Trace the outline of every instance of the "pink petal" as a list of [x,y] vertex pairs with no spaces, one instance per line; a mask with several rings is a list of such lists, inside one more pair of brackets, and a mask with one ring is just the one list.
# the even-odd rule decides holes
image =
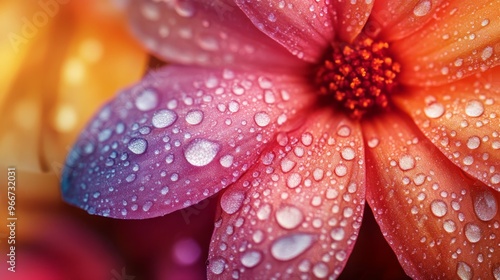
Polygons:
[[414,89],[407,94],[396,98],[397,103],[412,117],[419,128],[449,159],[467,173],[500,192],[500,115],[500,99],[498,83],[500,79],[500,67],[486,73],[444,86],[427,89]]
[[331,6],[333,6],[335,27],[334,29],[337,34],[337,40],[348,42],[352,42],[361,32],[364,28],[371,14],[371,11],[375,1],[371,0],[359,1],[350,1],[334,0]]
[[498,25],[498,20],[500,13],[498,2],[486,0],[470,1],[454,1],[450,4],[444,5],[432,15],[432,19],[423,27],[404,39],[392,42],[392,48],[402,66],[401,79],[402,83],[414,85],[438,85],[458,80],[471,75],[485,71],[500,64],[500,29]]
[[224,192],[220,201],[220,217],[216,222],[209,255],[208,274],[209,279],[228,279],[233,276],[242,279],[292,279],[337,277],[346,263],[356,240],[363,214],[365,187],[362,138],[358,124],[351,121],[327,108],[308,113],[307,119],[303,126],[287,133],[277,134],[273,148],[264,153],[257,165],[251,169],[236,183]]
[[299,0],[283,1],[277,1],[267,0],[259,1],[237,0],[236,2],[258,28],[290,51],[293,55],[310,62],[316,61],[323,55],[323,51],[327,48],[334,38],[333,11],[332,7],[323,1],[303,1]]
[[377,34],[381,32],[384,39],[390,41],[401,39],[415,32],[424,26],[427,22],[431,20],[437,10],[443,1],[441,0],[413,0],[407,1],[387,0],[385,1],[375,1],[370,19],[367,24],[368,30]]
[[232,1],[226,0],[208,1],[198,0],[164,1],[142,0],[129,1],[128,8],[129,16],[135,33],[148,49],[160,57],[168,61],[184,64],[193,64],[211,66],[228,66],[244,68],[250,65],[264,67],[293,67],[301,62],[292,56],[282,47],[255,28],[243,12]]
[[284,75],[276,75],[255,71],[251,74],[226,70],[199,69],[186,67],[167,67],[150,74],[138,84],[122,92],[99,112],[83,133],[68,157],[63,177],[63,195],[68,202],[83,208],[91,213],[118,218],[145,218],[163,215],[198,202],[208,197],[237,180],[254,163],[266,144],[273,138],[275,131],[313,101],[307,93],[306,82],[300,78]]
[[367,182],[367,200],[384,235],[398,257],[407,274],[414,279],[474,279],[491,279],[499,276],[500,243],[498,233],[500,214],[498,207],[500,193],[494,191],[478,181],[470,180],[437,149],[410,121],[395,114],[389,114],[375,120],[363,123],[363,131],[367,144]]

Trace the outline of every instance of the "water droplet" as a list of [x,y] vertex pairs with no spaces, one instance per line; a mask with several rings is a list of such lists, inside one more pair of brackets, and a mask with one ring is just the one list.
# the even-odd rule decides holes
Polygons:
[[231,155],[226,155],[222,157],[221,157],[219,161],[221,165],[222,166],[228,168],[233,164],[234,157]]
[[299,186],[302,180],[302,178],[300,174],[296,173],[293,173],[288,177],[287,182],[287,186],[290,188],[295,188]]
[[345,232],[343,228],[341,227],[336,227],[331,230],[330,235],[334,241],[339,241],[343,240],[345,236]]
[[150,207],[151,208],[153,204],[151,201],[147,201],[142,207],[142,210],[146,212],[149,211]]
[[276,259],[282,261],[287,261],[292,259],[298,256],[306,251],[313,243],[313,235],[305,233],[296,233],[284,236],[283,236],[275,240],[271,246],[271,255]]
[[480,145],[481,141],[479,137],[475,136],[473,136],[469,138],[467,142],[467,147],[470,149],[477,149]]
[[152,123],[154,127],[159,128],[163,128],[167,127],[171,125],[176,121],[177,117],[176,113],[173,111],[166,109],[165,110],[161,110],[156,112],[152,118]]
[[169,187],[168,186],[164,186],[161,190],[161,193],[162,195],[166,195],[169,191]]
[[468,241],[472,243],[476,243],[481,239],[482,235],[481,228],[475,224],[471,223],[467,223],[465,226],[465,235]]
[[243,266],[250,268],[257,266],[260,262],[262,258],[262,253],[256,250],[250,250],[246,252],[241,256],[241,262]]
[[260,207],[257,212],[257,218],[260,220],[267,220],[269,218],[271,211],[271,206],[269,204],[265,204]]
[[265,127],[266,126],[270,123],[271,119],[269,115],[267,113],[263,112],[259,112],[254,115],[254,120],[257,125],[261,127]]
[[218,275],[222,274],[223,270],[224,271],[226,263],[224,259],[222,258],[217,258],[210,260],[210,261],[208,266],[210,271],[215,274]]
[[415,160],[413,156],[409,155],[404,155],[399,158],[399,163],[398,163],[401,170],[405,171],[413,169],[415,166]]
[[454,221],[450,220],[445,220],[443,224],[443,228],[444,228],[446,232],[451,233],[455,231],[456,229],[456,225]]
[[268,20],[271,22],[276,22],[277,19],[274,13],[270,13],[268,16]]
[[413,12],[415,16],[420,17],[427,15],[431,9],[431,2],[427,0],[423,0],[425,1],[420,1],[414,8]]
[[484,61],[488,59],[492,56],[493,52],[493,48],[489,46],[487,47],[483,50],[483,51],[481,55],[482,60]]
[[490,190],[484,190],[474,196],[474,210],[478,218],[483,221],[489,221],[493,219],[497,215],[498,207],[497,201],[495,197]]
[[482,115],[484,111],[483,103],[477,100],[471,100],[466,104],[465,111],[466,114],[471,117],[478,117]]
[[328,273],[328,267],[324,262],[320,262],[316,264],[315,264],[312,270],[314,275],[315,276],[320,279],[326,277]]
[[176,1],[175,8],[175,10],[178,14],[179,15],[183,17],[190,17],[194,16],[196,10],[195,9],[194,5],[189,1]]
[[130,174],[125,178],[126,182],[127,182],[129,183],[134,181],[136,179],[136,175],[134,174]]
[[203,139],[195,139],[189,143],[185,151],[184,150],[184,155],[186,159],[191,165],[196,166],[203,166],[207,165],[213,161],[220,149],[220,145],[211,141]]
[[350,136],[351,132],[351,130],[348,126],[344,125],[342,125],[337,131],[337,135],[338,135],[342,137],[346,137]]
[[187,113],[185,118],[186,122],[192,125],[196,125],[201,123],[203,119],[204,116],[202,111],[198,110],[192,110]]
[[148,143],[145,139],[141,138],[134,138],[129,142],[128,147],[128,149],[135,154],[142,154],[146,151],[148,144]]
[[464,262],[459,261],[457,265],[457,270],[456,272],[458,277],[462,280],[468,280],[472,279],[473,275],[473,273],[472,269],[469,265]]
[[294,206],[287,206],[289,205],[279,208],[276,212],[276,219],[279,225],[286,229],[291,229],[295,228],[300,225],[301,222],[302,224],[303,219],[303,215],[302,211],[298,208]]
[[110,129],[106,129],[102,130],[102,131],[98,133],[98,140],[99,142],[103,142],[107,140],[111,137],[112,133],[112,130]]
[[432,119],[441,117],[444,113],[444,106],[440,103],[431,103],[424,108],[424,112],[427,117],[432,118]]
[[351,147],[346,147],[341,151],[341,155],[343,159],[348,160],[353,160],[355,157],[355,153],[354,149],[350,148]]
[[142,111],[148,111],[154,108],[158,105],[158,96],[156,91],[152,89],[147,89],[145,90],[144,90],[137,96],[135,100],[135,104],[138,109]]
[[447,205],[444,201],[440,200],[435,200],[431,202],[431,210],[433,214],[437,217],[442,217],[446,215],[447,211]]
[[245,197],[245,195],[243,191],[231,191],[229,190],[223,194],[220,200],[220,203],[222,210],[228,214],[233,214],[237,212],[241,207]]
[[346,165],[340,164],[335,167],[335,174],[340,177],[342,177],[346,175],[347,173],[347,167],[345,166]]

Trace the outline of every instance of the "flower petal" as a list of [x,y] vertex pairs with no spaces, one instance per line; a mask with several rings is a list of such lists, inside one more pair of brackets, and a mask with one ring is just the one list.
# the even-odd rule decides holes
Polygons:
[[148,49],[167,61],[185,64],[193,64],[211,66],[225,66],[229,65],[244,68],[250,65],[258,65],[267,69],[271,67],[290,67],[301,62],[292,56],[282,47],[255,28],[248,18],[232,1],[226,0],[209,1],[199,0],[165,1],[143,0],[129,1],[128,10],[130,19],[135,33]]
[[441,0],[416,0],[404,1],[391,0],[387,1],[375,1],[374,6],[367,25],[367,30],[375,35],[382,33],[383,38],[388,41],[394,41],[405,37],[415,32],[425,25],[433,16],[443,1]]
[[264,153],[257,165],[246,173],[242,178],[223,193],[220,200],[221,216],[216,222],[209,255],[208,273],[209,279],[219,279],[239,276],[242,279],[270,279],[274,278],[293,279],[337,277],[341,272],[354,245],[361,223],[364,205],[365,182],[362,138],[358,124],[350,121],[340,114],[335,114],[329,108],[318,110],[309,115],[304,125],[294,131],[278,134],[273,148]]
[[406,95],[396,97],[396,101],[413,119],[422,132],[453,162],[470,175],[500,192],[500,115],[500,99],[498,81],[500,81],[500,68],[497,67],[492,71],[454,83],[436,88],[424,89],[417,88],[412,90]]
[[309,62],[313,62],[319,59],[323,54],[323,52],[332,41],[334,36],[332,14],[331,7],[323,1],[302,1],[298,0],[284,1],[275,1],[269,0],[259,1],[237,0],[235,1],[257,27],[286,48],[294,55]]
[[138,84],[126,90],[105,106],[90,123],[68,156],[62,182],[65,201],[83,208],[91,213],[118,218],[143,218],[163,215],[198,202],[232,183],[254,163],[265,145],[274,137],[274,131],[312,101],[307,94],[306,83],[302,79],[284,75],[273,75],[255,70],[250,74],[228,70],[213,70],[171,66],[150,74]]
[[398,61],[404,66],[400,75],[402,83],[416,85],[437,85],[460,79],[489,69],[500,64],[500,10],[498,6],[499,2],[486,0],[470,1],[454,1],[450,4],[442,7],[434,13],[432,19],[421,29],[402,40],[392,42],[392,49],[398,57]]
[[500,217],[498,206],[500,194],[481,183],[468,178],[430,143],[412,123],[410,119],[404,119],[395,114],[391,114],[363,124],[363,133],[367,140],[367,179],[367,200],[383,233],[398,257],[407,274],[414,279],[456,279],[492,279],[494,275],[498,276],[498,261],[500,257],[498,232]]

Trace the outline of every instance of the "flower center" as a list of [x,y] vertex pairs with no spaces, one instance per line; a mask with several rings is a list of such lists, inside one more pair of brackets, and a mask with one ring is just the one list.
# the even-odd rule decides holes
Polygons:
[[326,53],[322,63],[318,65],[314,79],[321,95],[332,97],[335,103],[351,117],[357,119],[374,112],[388,107],[389,101],[389,96],[396,85],[396,78],[401,69],[399,63],[393,61],[389,53],[389,43],[381,41],[375,41],[367,36],[356,40],[352,44],[342,43],[334,43]]

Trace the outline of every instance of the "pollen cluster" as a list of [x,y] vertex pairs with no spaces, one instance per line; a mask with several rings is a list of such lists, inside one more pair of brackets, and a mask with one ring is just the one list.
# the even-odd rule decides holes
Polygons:
[[397,75],[400,71],[400,65],[392,59],[389,53],[389,43],[381,41],[375,41],[368,37],[356,39],[352,44],[342,43],[334,43],[327,52],[321,64],[319,64],[316,71],[315,82],[319,89],[320,94],[333,97],[334,101],[352,118],[359,119],[367,114],[387,107],[389,103],[388,97],[396,85],[396,81]]

